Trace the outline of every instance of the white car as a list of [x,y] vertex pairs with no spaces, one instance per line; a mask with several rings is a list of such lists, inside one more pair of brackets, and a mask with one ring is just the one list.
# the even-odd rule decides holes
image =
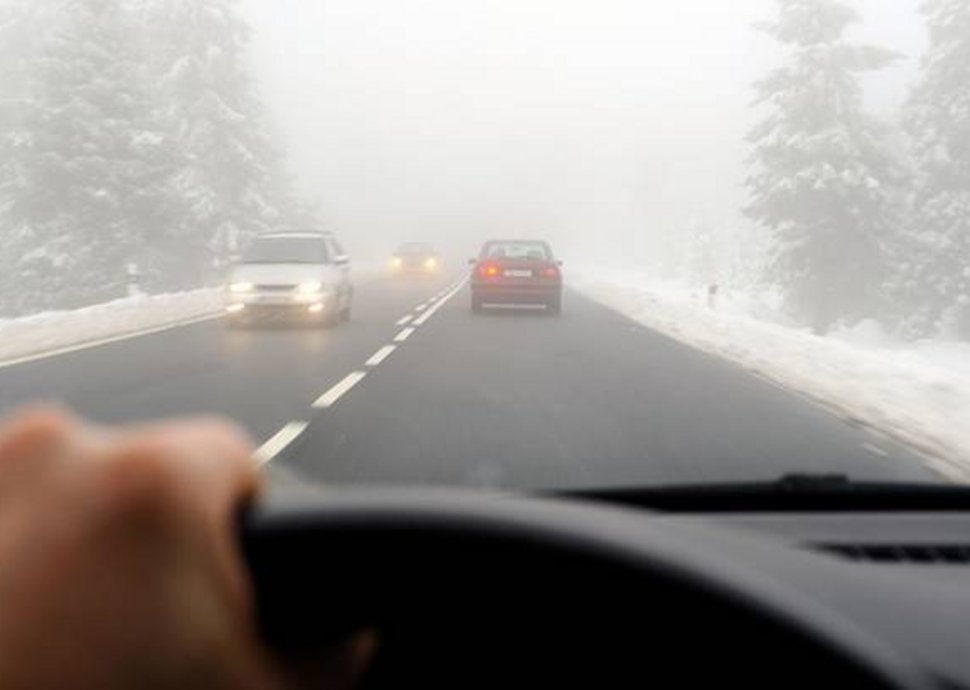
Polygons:
[[279,232],[258,236],[232,270],[226,288],[226,310],[230,325],[252,322],[262,316],[288,316],[323,324],[330,324],[349,319],[353,294],[348,256],[330,232]]

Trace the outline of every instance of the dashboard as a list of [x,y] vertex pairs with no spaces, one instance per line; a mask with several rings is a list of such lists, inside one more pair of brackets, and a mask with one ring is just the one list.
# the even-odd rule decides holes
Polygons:
[[242,541],[255,581],[264,633],[272,646],[296,667],[306,668],[308,659],[360,630],[375,631],[380,645],[363,687],[550,686],[563,684],[623,687],[647,682],[688,687],[708,685],[945,688],[970,687],[970,560],[960,561],[970,522],[967,514],[670,514],[570,500],[450,491],[336,491],[325,499],[278,501],[247,518]]
[[734,544],[736,535],[743,538],[745,557],[752,566],[785,582],[885,641],[900,655],[908,657],[948,687],[970,687],[970,513],[864,513],[846,512],[814,514],[800,513],[654,517],[698,529],[719,531]]

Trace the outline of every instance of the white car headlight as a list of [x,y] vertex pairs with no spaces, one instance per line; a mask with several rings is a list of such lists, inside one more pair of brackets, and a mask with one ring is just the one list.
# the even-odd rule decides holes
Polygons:
[[302,294],[314,294],[322,292],[324,287],[322,283],[318,281],[310,281],[301,283],[296,290]]
[[229,290],[234,293],[243,293],[252,291],[254,288],[254,284],[250,282],[237,282],[229,285]]

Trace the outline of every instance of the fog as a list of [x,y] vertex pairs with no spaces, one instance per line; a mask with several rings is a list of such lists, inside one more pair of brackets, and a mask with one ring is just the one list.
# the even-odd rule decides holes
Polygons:
[[[963,238],[962,155],[947,103],[963,102],[962,80],[946,76],[966,63],[959,40],[927,39],[927,28],[946,21],[939,10],[920,16],[916,0],[739,1],[689,0],[666,4],[627,0],[412,0],[84,0],[0,0],[0,126],[0,228],[8,249],[0,259],[0,316],[99,303],[127,293],[134,278],[148,292],[183,290],[224,281],[225,268],[252,237],[281,228],[319,225],[335,231],[361,265],[385,258],[403,241],[428,241],[453,260],[470,256],[490,237],[546,238],[562,259],[610,269],[637,268],[692,288],[722,283],[738,290],[783,293],[785,313],[822,331],[841,320],[876,318],[899,330],[917,314],[920,332],[943,332],[964,299],[962,267],[948,264],[949,246]],[[939,172],[940,150],[953,160],[953,172]],[[859,9],[862,21],[854,22],[846,7]]]
[[[261,462],[301,447],[326,460],[327,484],[348,467],[356,477],[417,469],[421,483],[449,478],[491,485],[559,486],[563,477],[604,485],[642,485],[641,468],[678,466],[694,481],[709,449],[716,480],[734,457],[739,475],[838,472],[869,477],[870,462],[897,472],[833,417],[817,444],[803,444],[806,411],[759,396],[741,369],[707,367],[694,350],[724,358],[877,429],[927,448],[968,448],[961,429],[970,335],[970,2],[904,0],[284,0],[0,0],[0,364],[9,365],[20,390],[104,412],[107,398],[122,420],[162,413],[215,412],[242,420],[262,443]],[[573,455],[541,464],[556,476],[516,481],[523,448]],[[604,448],[619,464],[587,477],[588,465]],[[57,376],[32,361],[83,349],[93,352],[57,360]],[[357,416],[324,412],[352,391]],[[450,465],[468,449],[486,464]],[[403,377],[370,375],[387,360]],[[772,444],[797,427],[794,446]],[[287,229],[334,231],[294,236]]]
[[[750,26],[774,16],[772,0],[645,2],[641,0],[412,0],[272,0],[248,0],[245,7],[255,29],[255,59],[260,88],[285,143],[290,167],[304,196],[317,201],[322,215],[360,255],[382,254],[398,241],[426,238],[449,251],[466,254],[487,236],[538,236],[550,238],[562,254],[613,263],[663,262],[691,222],[729,230],[743,227],[745,134],[754,121],[752,83],[775,65],[778,47]],[[914,12],[918,0],[856,2],[866,19],[852,34],[902,52],[904,59],[869,82],[868,99],[874,110],[890,113],[902,98],[923,43],[923,29]]]

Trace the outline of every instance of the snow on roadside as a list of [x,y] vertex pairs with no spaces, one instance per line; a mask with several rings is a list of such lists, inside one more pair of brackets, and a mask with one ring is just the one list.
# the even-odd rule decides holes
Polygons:
[[824,404],[842,416],[917,448],[932,458],[933,466],[953,480],[970,481],[970,344],[935,341],[902,344],[884,336],[874,324],[863,323],[859,327],[825,338],[765,318],[770,311],[757,301],[739,295],[709,307],[706,294],[698,294],[672,284],[652,280],[644,272],[590,269],[570,270],[570,285],[601,303],[679,341],[731,361]]
[[[224,306],[222,288],[206,288],[192,291],[155,295],[140,295],[69,311],[51,311],[13,319],[0,319],[0,367],[35,357],[55,354],[62,350],[115,338],[150,332],[221,314]],[[352,264],[352,278],[357,286],[374,282],[386,275],[383,262],[373,260]]]
[[178,293],[134,296],[70,311],[51,311],[14,319],[0,320],[0,366],[25,358],[56,352],[63,349],[113,338],[172,326],[220,313],[222,309],[222,298],[220,289],[211,288]]

